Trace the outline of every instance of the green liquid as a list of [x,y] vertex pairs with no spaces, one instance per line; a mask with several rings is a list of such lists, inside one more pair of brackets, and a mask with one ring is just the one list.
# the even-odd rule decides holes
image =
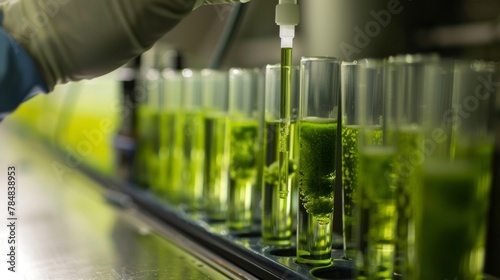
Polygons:
[[174,204],[179,202],[179,191],[177,188],[178,184],[175,180],[175,174],[181,171],[182,163],[178,163],[179,155],[176,155],[176,148],[182,140],[177,133],[179,129],[179,113],[174,111],[167,112],[163,112],[160,117],[160,155],[158,180],[161,187],[165,192],[164,197]]
[[344,256],[351,259],[355,259],[355,250],[356,246],[355,241],[355,212],[357,192],[359,155],[358,148],[358,141],[359,127],[354,127],[344,126],[342,129],[342,174],[343,196],[343,203],[344,243]]
[[258,147],[258,120],[230,120],[230,173],[229,208],[228,227],[235,229],[242,229],[249,228],[252,224],[253,219],[252,208],[254,205],[254,193],[257,181]]
[[155,175],[155,183],[152,185],[155,186],[158,193],[163,196],[167,194],[169,186],[168,181],[167,173],[169,161],[168,160],[170,155],[169,154],[168,143],[173,133],[172,127],[172,123],[174,118],[174,114],[170,112],[162,112],[159,114],[158,127],[158,145],[157,156],[158,160]]
[[291,135],[290,134],[290,113],[291,84],[292,52],[292,48],[281,48],[281,67],[280,90],[280,117],[279,130],[280,136],[278,160],[279,172],[279,191],[280,197],[284,198],[288,197],[288,166],[290,155],[290,149],[289,144]]
[[159,145],[160,137],[159,133],[160,127],[159,125],[160,121],[160,116],[159,112],[153,112],[151,119],[151,129],[150,133],[151,137],[149,141],[151,143],[150,154],[148,158],[148,182],[150,187],[153,191],[157,193],[161,193],[162,191],[158,181],[158,176],[160,172],[159,168],[160,152],[160,143]]
[[297,262],[314,266],[318,266],[329,265],[332,261],[331,255],[332,253],[332,222],[325,223],[324,218],[318,220],[315,216],[308,214],[303,205],[299,203],[298,214],[297,250]]
[[360,268],[365,271],[370,279],[392,279],[394,268],[394,261],[396,234],[396,221],[397,217],[396,208],[396,193],[393,184],[393,167],[395,154],[395,150],[391,148],[371,146],[360,150],[359,159],[358,195],[360,224],[360,252],[362,256],[362,263],[359,264]]
[[306,119],[299,122],[299,189],[300,193],[299,200],[299,211],[298,232],[297,261],[300,263],[306,263],[314,265],[327,264],[331,262],[331,233],[332,225],[331,221],[333,212],[333,194],[336,176],[335,171],[336,140],[337,132],[337,125],[336,121],[329,119]]
[[279,186],[280,182],[279,180],[280,172],[278,160],[280,156],[280,146],[283,140],[280,130],[280,121],[266,123],[265,165],[264,177],[263,200],[262,235],[264,244],[286,246],[291,244],[293,216],[292,213],[292,196],[294,189],[298,188],[298,182],[295,174],[296,164],[295,160],[298,152],[298,142],[297,127],[296,123],[289,124],[289,134],[287,146],[290,150],[288,161],[288,180],[286,186],[286,191],[287,195],[283,197]]
[[336,174],[335,173],[335,145],[337,130],[337,123],[332,121],[308,121],[300,122],[299,143],[299,186],[302,202],[308,213],[320,219],[324,217],[326,222],[333,212],[333,193]]
[[184,202],[192,209],[199,209],[203,206],[204,200],[203,186],[204,184],[204,168],[205,154],[204,150],[205,146],[204,115],[200,112],[192,112],[184,114],[184,134],[183,153],[185,162],[184,179],[183,177],[184,187]]
[[412,201],[419,184],[420,177],[418,175],[418,171],[421,167],[424,154],[422,149],[423,135],[416,127],[403,128],[397,132],[398,141],[395,164],[394,168],[396,193],[397,197],[397,211],[398,215],[397,228],[397,240],[396,247],[397,257],[395,263],[395,272],[401,274],[407,275],[409,273],[408,269],[410,253],[410,244],[414,244],[414,226]]
[[137,148],[134,165],[135,165],[135,182],[144,187],[148,187],[152,184],[153,173],[156,167],[155,164],[155,147],[154,143],[155,121],[154,111],[146,105],[142,104],[137,109],[137,116],[138,122],[137,129],[138,135],[137,144]]
[[206,211],[208,219],[221,221],[227,219],[228,203],[229,181],[229,132],[228,117],[223,115],[218,115],[210,114],[205,119],[205,134],[206,138],[205,145],[205,156],[206,160],[205,167],[205,191],[207,203]]
[[[344,241],[344,258],[354,259],[356,255],[357,238],[356,227],[359,221],[358,212],[358,179],[360,175],[359,168],[359,149],[358,145],[360,130],[359,126],[351,126],[347,125],[342,127],[342,164],[343,204]],[[365,143],[369,145],[379,145],[382,141],[382,130],[374,130],[372,131],[364,131],[363,135],[366,136]]]
[[185,169],[185,161],[183,156],[184,134],[184,113],[178,112],[172,112],[170,123],[167,129],[171,130],[165,143],[163,143],[166,147],[168,156],[166,166],[166,175],[167,182],[166,197],[172,204],[176,205],[181,202],[182,193],[184,188],[183,183],[183,173]]
[[486,215],[488,207],[488,195],[491,182],[491,176],[490,169],[492,149],[488,147],[481,147],[464,159],[452,161],[436,160],[432,159],[425,163],[421,188],[417,191],[416,202],[415,222],[416,234],[416,267],[413,279],[479,279],[483,268],[486,224]]

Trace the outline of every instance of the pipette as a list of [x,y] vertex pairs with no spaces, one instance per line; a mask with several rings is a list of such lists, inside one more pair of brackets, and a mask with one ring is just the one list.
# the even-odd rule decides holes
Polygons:
[[276,7],[276,24],[280,26],[281,50],[281,86],[280,109],[280,121],[279,132],[281,137],[279,160],[279,192],[281,198],[286,198],[288,194],[289,158],[289,139],[290,135],[289,131],[290,127],[290,99],[291,77],[292,59],[293,39],[295,36],[295,27],[299,22],[299,7],[296,0],[279,0],[279,3]]

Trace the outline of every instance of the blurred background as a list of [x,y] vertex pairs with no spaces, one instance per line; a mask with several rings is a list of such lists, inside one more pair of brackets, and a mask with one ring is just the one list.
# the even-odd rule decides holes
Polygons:
[[[443,56],[497,60],[500,56],[500,0],[424,0],[420,1],[400,0],[367,1],[359,0],[298,0],[301,10],[301,22],[297,28],[294,42],[293,63],[297,65],[301,56],[334,56],[346,61],[369,57],[375,58],[404,53],[422,53],[435,52]],[[117,133],[126,117],[122,114],[121,105],[123,101],[123,81],[134,79],[123,72],[118,71],[100,78],[58,86],[51,94],[38,96],[22,105],[16,113],[5,120],[3,125],[13,124],[27,128],[32,132],[42,135],[51,144],[75,146],[84,136],[83,131],[91,131],[103,119],[109,120],[113,129],[109,130],[101,144],[95,147],[85,161],[105,173],[112,174],[114,161],[111,149],[112,134]],[[142,59],[142,65],[173,67],[179,55],[183,64],[177,66],[196,68],[207,68],[234,8],[230,5],[202,6],[193,12],[163,38],[152,50],[156,54]],[[280,40],[278,36],[279,29],[274,21],[276,1],[254,0],[245,5],[245,10],[241,12],[234,35],[230,38],[227,50],[222,57],[220,67],[260,67],[270,63],[278,63],[280,58]]]

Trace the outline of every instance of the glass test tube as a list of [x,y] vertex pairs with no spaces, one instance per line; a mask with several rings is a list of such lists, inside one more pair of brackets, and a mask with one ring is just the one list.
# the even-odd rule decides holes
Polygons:
[[299,127],[299,162],[298,166],[299,184],[299,194],[297,240],[297,262],[313,265],[325,265],[331,263],[333,211],[333,199],[336,176],[335,170],[338,114],[340,93],[340,62],[337,58],[321,57],[303,57],[301,61],[300,77],[301,81]]
[[198,210],[202,208],[204,201],[203,185],[204,183],[204,151],[205,145],[203,95],[201,84],[201,75],[200,71],[189,69],[182,70],[183,80],[182,111],[183,133],[183,147],[182,147],[184,163],[184,170],[180,170],[183,174],[182,182],[183,194],[183,202],[192,210]]
[[251,228],[254,218],[254,208],[259,207],[255,198],[259,191],[259,167],[259,158],[262,151],[261,142],[262,144],[261,134],[259,131],[263,107],[263,92],[259,86],[259,74],[257,70],[249,69],[240,69],[234,68],[229,70],[229,91],[230,131],[230,165],[229,172],[230,176],[228,227],[232,229],[241,230],[247,230]]
[[156,186],[157,165],[158,139],[156,134],[158,129],[159,95],[158,89],[159,79],[159,75],[157,69],[148,69],[142,76],[142,84],[146,90],[143,100],[140,100],[137,110],[137,117],[138,121],[137,128],[138,133],[137,148],[135,160],[136,183],[142,186],[151,188],[156,192],[158,188]]
[[160,128],[159,124],[160,114],[160,75],[157,69],[152,69],[148,71],[147,78],[147,89],[149,93],[147,104],[151,114],[151,125],[149,133],[151,138],[151,150],[152,154],[148,157],[148,182],[152,190],[156,193],[161,193],[162,191],[158,181],[159,169],[159,154],[160,150],[159,135]]
[[419,177],[412,162],[414,153],[420,149],[423,142],[423,135],[422,122],[423,118],[425,78],[426,65],[439,61],[439,57],[426,55],[402,55],[389,58],[386,68],[386,77],[387,89],[394,103],[393,117],[388,119],[390,128],[395,130],[398,141],[396,147],[396,163],[394,167],[394,186],[396,190],[397,211],[398,215],[396,237],[396,251],[394,272],[403,275],[407,275],[409,262],[409,246],[413,245],[414,229],[412,205],[413,192],[418,186]]
[[425,99],[426,109],[424,124],[425,144],[421,153],[425,155],[421,172],[421,183],[416,192],[415,213],[415,266],[409,279],[480,279],[483,267],[486,223],[486,219],[491,181],[491,166],[493,147],[493,135],[492,130],[494,90],[492,80],[495,70],[492,64],[477,61],[473,62],[460,61],[455,63],[453,74],[453,88],[451,94],[449,88],[451,71],[442,65],[435,66],[429,76]]
[[365,274],[370,279],[392,279],[394,268],[396,221],[397,217],[396,208],[396,195],[393,183],[394,177],[393,170],[395,154],[396,136],[391,130],[391,112],[393,98],[387,94],[392,92],[384,89],[384,63],[379,60],[366,59],[359,62],[359,98],[357,113],[360,126],[358,142],[359,156],[358,190],[357,199],[359,208],[358,249],[357,265],[361,275]]
[[[284,141],[280,128],[281,121],[280,116],[281,103],[280,101],[281,65],[270,65],[266,66],[265,88],[265,131],[264,154],[264,166],[262,223],[262,236],[264,244],[282,246],[291,246],[292,228],[294,218],[293,213],[293,198],[296,197],[298,189],[298,178],[296,173],[298,150],[298,126],[297,126],[299,103],[299,67],[294,67],[291,69],[292,73],[292,81],[290,95],[290,106],[291,112],[289,129],[288,133],[289,137],[289,143],[281,143]],[[283,147],[287,144],[289,149],[288,158],[288,180],[286,184],[286,189],[284,193],[280,189],[279,157]]]
[[167,69],[162,72],[162,92],[161,99],[160,138],[160,144],[161,148],[160,153],[160,175],[161,180],[165,185],[165,198],[174,205],[180,203],[181,183],[181,176],[183,168],[182,151],[182,126],[179,120],[181,108],[182,84],[182,76],[181,72],[171,69]]
[[204,190],[206,199],[206,214],[208,219],[212,221],[222,221],[226,220],[228,212],[229,178],[229,120],[228,116],[229,108],[228,74],[227,71],[219,71],[206,69],[201,71],[203,96],[206,110],[205,119],[205,182]]
[[355,259],[356,253],[356,235],[355,230],[357,206],[357,188],[358,168],[359,157],[358,144],[358,137],[360,126],[356,111],[358,109],[357,102],[359,102],[358,79],[358,71],[359,65],[355,62],[342,62],[342,69],[342,110],[342,175],[343,197],[343,239],[344,259]]

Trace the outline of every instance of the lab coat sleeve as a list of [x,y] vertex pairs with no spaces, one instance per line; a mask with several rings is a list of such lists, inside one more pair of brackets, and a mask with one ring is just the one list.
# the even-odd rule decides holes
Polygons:
[[1,28],[1,13],[0,16],[0,121],[6,116],[13,111],[23,102],[37,94],[48,91],[48,90],[34,62],[27,52],[8,34]]

